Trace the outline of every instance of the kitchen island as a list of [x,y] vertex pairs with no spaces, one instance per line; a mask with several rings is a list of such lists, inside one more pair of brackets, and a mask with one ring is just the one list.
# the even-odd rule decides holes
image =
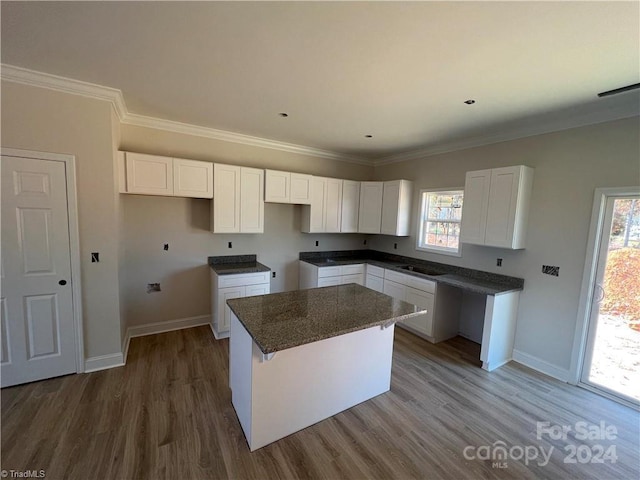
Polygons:
[[232,390],[232,401],[251,451],[255,450],[389,390],[390,385],[394,329],[395,322],[427,313],[423,309],[356,284],[343,285],[228,300],[232,312],[230,342],[230,386]]

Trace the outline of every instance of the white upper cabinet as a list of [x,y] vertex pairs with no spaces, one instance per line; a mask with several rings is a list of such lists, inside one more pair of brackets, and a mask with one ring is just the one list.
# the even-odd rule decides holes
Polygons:
[[520,165],[472,172],[467,172],[466,176],[461,231],[461,240],[466,243],[514,249],[520,249],[525,248],[525,241],[531,192],[533,180],[533,169],[529,167]]
[[265,181],[265,201],[272,203],[311,204],[311,175],[271,170],[266,170]]
[[383,182],[360,182],[360,189],[359,213],[358,224],[358,233],[364,233],[377,234],[381,233],[382,201],[383,203]]
[[126,164],[126,172],[125,177],[126,193],[167,196],[174,196],[173,167],[173,158],[167,157],[125,152]]
[[380,233],[387,235],[400,236],[408,236],[410,233],[410,224],[412,189],[412,182],[407,180],[384,181],[381,223],[381,228]]
[[213,164],[209,162],[191,160],[126,152],[118,152],[119,188],[120,193],[199,198],[213,198]]
[[245,233],[264,233],[264,171],[260,169],[241,167],[240,172],[240,232]]
[[343,180],[331,178],[326,179],[326,191],[324,215],[325,232],[341,232],[342,207]]
[[307,205],[311,204],[311,181],[313,177],[311,175],[295,173],[291,173],[290,203],[295,204],[305,204]]
[[218,164],[214,164],[214,193],[211,211],[212,215],[211,224],[213,233],[264,233],[264,174],[263,170],[251,168]]
[[331,178],[317,177],[313,176],[311,180],[311,205],[303,207],[302,218],[302,232],[309,233],[340,232],[342,213],[342,180]]
[[174,186],[173,190],[174,196],[200,198],[213,198],[213,163],[175,158],[173,158],[173,180]]
[[341,218],[341,226],[340,231],[344,233],[356,233],[358,230],[359,204],[360,192],[360,182],[347,180],[343,180]]
[[214,193],[211,211],[212,215],[212,233],[240,233],[240,197],[241,167],[219,164],[214,164]]

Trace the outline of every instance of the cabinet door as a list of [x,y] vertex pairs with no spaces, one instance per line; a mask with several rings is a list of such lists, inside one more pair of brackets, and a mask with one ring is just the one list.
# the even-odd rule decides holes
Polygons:
[[485,245],[510,248],[512,243],[514,231],[519,177],[520,167],[505,167],[491,170],[491,178],[487,210],[485,238]]
[[303,207],[303,217],[302,231],[308,233],[325,232],[325,214],[324,216],[326,197],[327,179],[320,177],[313,177],[311,184],[311,204],[307,207]]
[[381,234],[395,235],[397,230],[400,193],[400,181],[391,181],[389,182],[384,182],[383,193],[382,215],[381,220]]
[[213,233],[236,233],[240,231],[240,196],[241,168],[237,166],[233,166],[218,164],[214,164],[214,193],[212,209],[212,229]]
[[319,278],[318,281],[318,287],[334,286],[339,285],[340,285],[342,276],[337,276],[335,277],[329,277]]
[[384,293],[396,299],[403,300],[405,299],[405,292],[406,288],[405,286],[389,280],[384,279],[383,292]]
[[290,203],[295,204],[302,204],[311,205],[311,186],[312,176],[305,174],[291,173]]
[[238,287],[232,287],[219,289],[217,295],[218,320],[217,331],[220,332],[224,332],[229,330],[231,311],[226,302],[227,300],[235,298],[240,298],[245,296],[245,286],[240,286]]
[[485,241],[485,236],[487,217],[487,211],[489,199],[489,193],[491,181],[491,170],[466,172],[462,217],[461,224],[461,241],[465,243],[477,244],[482,245]]
[[248,297],[260,295],[264,295],[270,293],[270,284],[256,284],[258,285],[245,286],[245,297]]
[[356,233],[358,229],[359,197],[360,197],[360,182],[358,182],[347,180],[343,180],[342,203],[342,210],[341,227],[340,231],[344,233]]
[[126,187],[127,193],[155,195],[168,196],[172,196],[174,192],[173,171],[173,158],[126,152]]
[[290,203],[290,196],[291,174],[288,172],[269,170],[265,170],[265,202],[278,203]]
[[358,226],[358,232],[365,233],[379,234],[381,230],[382,201],[383,197],[383,182],[361,182]]
[[366,287],[381,293],[385,292],[384,291],[384,282],[383,278],[368,274],[366,277]]
[[353,274],[349,275],[342,275],[340,283],[343,284],[355,283],[359,285],[364,285],[364,275],[362,274]]
[[426,314],[404,320],[402,323],[413,328],[422,333],[432,337],[433,335],[433,317],[434,295],[410,287],[406,287],[405,294],[405,301],[419,307],[427,310]]
[[341,226],[342,198],[343,181],[339,179],[327,178],[326,181],[326,195],[324,212],[325,218],[325,232],[340,232]]
[[241,167],[240,180],[240,233],[264,233],[264,171],[260,169]]
[[174,158],[173,161],[173,174],[174,196],[200,198],[213,198],[213,163]]

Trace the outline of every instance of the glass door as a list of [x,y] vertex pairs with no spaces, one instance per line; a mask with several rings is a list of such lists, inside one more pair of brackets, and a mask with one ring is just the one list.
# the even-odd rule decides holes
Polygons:
[[581,376],[582,383],[635,404],[640,404],[640,196],[608,197],[599,245],[597,269],[595,279],[593,300],[589,322],[589,327]]
[[581,377],[582,383],[613,395],[635,404],[640,404],[640,196],[628,196],[624,197],[608,197],[598,254],[598,263],[594,287],[594,299],[589,320],[589,328]]

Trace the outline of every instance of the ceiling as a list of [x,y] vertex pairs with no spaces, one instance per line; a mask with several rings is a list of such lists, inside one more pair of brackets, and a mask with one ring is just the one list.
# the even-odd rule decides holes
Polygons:
[[[640,2],[70,2],[1,2],[1,58],[3,63],[122,90],[128,112],[331,151],[366,159],[378,159],[405,152],[518,136],[638,114],[640,97],[637,91],[600,99],[596,93],[640,82]],[[462,102],[470,98],[477,102],[471,106]]]

